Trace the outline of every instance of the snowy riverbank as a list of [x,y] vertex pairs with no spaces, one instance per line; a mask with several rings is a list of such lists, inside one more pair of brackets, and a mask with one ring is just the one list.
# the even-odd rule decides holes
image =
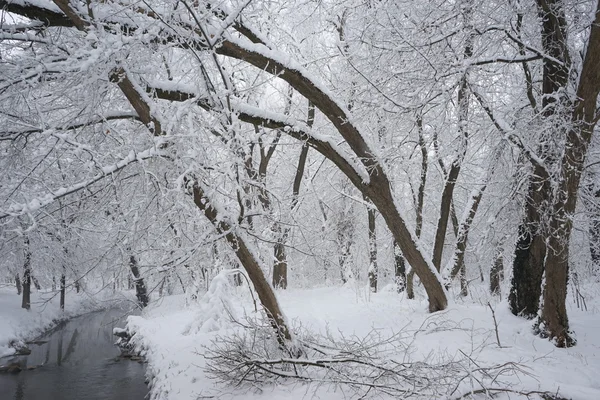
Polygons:
[[118,303],[130,302],[134,294],[106,291],[98,293],[93,296],[82,292],[78,294],[73,290],[68,291],[66,295],[65,310],[60,310],[60,300],[57,292],[33,290],[31,297],[31,309],[27,311],[21,308],[21,296],[17,295],[15,288],[0,288],[0,358],[14,353],[14,349],[8,345],[12,341],[21,341],[30,340],[41,334],[63,320],[89,312],[110,307]]
[[[413,362],[461,358],[468,354],[478,366],[500,365],[514,361],[522,372],[517,375],[508,374],[497,378],[509,389],[517,391],[546,391],[577,400],[596,400],[600,398],[600,344],[597,339],[600,328],[600,302],[588,300],[588,311],[579,310],[573,303],[569,303],[570,322],[578,340],[577,346],[569,349],[557,349],[548,341],[531,334],[531,322],[511,315],[505,303],[492,303],[498,325],[498,334],[502,347],[498,347],[492,314],[487,304],[471,304],[471,298],[465,301],[459,300],[445,311],[433,315],[426,312],[426,304],[422,301],[410,301],[390,290],[368,295],[362,289],[333,287],[312,289],[293,289],[277,293],[289,320],[311,331],[340,336],[364,337],[375,330],[382,336],[402,332],[408,350],[399,349],[396,355]],[[151,379],[152,399],[169,400],[188,400],[212,397],[235,399],[303,399],[307,398],[338,399],[353,398],[342,388],[324,384],[305,385],[294,382],[287,385],[265,386],[252,390],[246,384],[239,387],[218,385],[206,372],[206,348],[214,346],[213,340],[240,330],[240,326],[230,321],[229,313],[243,321],[244,312],[252,317],[254,307],[247,287],[233,288],[222,282],[216,282],[207,296],[187,305],[184,296],[170,296],[153,305],[140,316],[129,317],[128,329],[135,332],[134,343],[148,360],[148,374]],[[450,398],[457,398],[476,385],[465,381]],[[526,398],[516,394],[505,393],[506,398]],[[481,298],[483,291],[474,298]]]

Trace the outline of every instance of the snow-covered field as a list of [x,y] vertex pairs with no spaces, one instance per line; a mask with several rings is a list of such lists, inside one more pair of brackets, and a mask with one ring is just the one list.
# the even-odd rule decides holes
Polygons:
[[[574,303],[569,303],[570,322],[578,341],[577,346],[569,349],[557,349],[547,340],[534,336],[531,331],[532,322],[513,316],[505,303],[487,296],[495,312],[501,348],[497,343],[492,314],[486,300],[474,301],[486,297],[484,287],[464,300],[457,300],[444,312],[429,314],[424,300],[409,300],[388,288],[371,295],[362,288],[348,286],[308,289],[293,289],[277,292],[282,308],[293,325],[322,334],[360,338],[375,333],[383,338],[399,333],[406,348],[398,348],[397,356],[412,362],[450,360],[473,358],[467,362],[473,368],[516,362],[497,378],[489,377],[493,385],[517,391],[546,391],[577,400],[600,400],[600,303],[597,293],[588,293],[588,311],[578,309]],[[351,392],[339,386],[292,383],[251,388],[246,385],[224,385],[216,383],[206,372],[206,347],[214,347],[213,341],[243,328],[231,321],[230,315],[243,322],[243,314],[254,315],[254,307],[247,287],[231,288],[223,280],[216,279],[208,294],[196,301],[190,301],[181,295],[164,298],[150,306],[142,315],[129,317],[128,328],[136,333],[133,340],[148,360],[148,375],[151,379],[152,399],[169,400],[195,400],[205,398],[255,399],[334,399],[352,398]],[[446,398],[458,398],[478,385],[474,380],[465,379],[454,393]],[[516,393],[501,393],[500,398],[527,398]]]
[[31,299],[31,309],[27,311],[21,308],[22,297],[16,293],[14,287],[2,287],[0,291],[0,357],[7,356],[14,353],[14,349],[9,346],[9,342],[16,340],[30,340],[56,325],[59,321],[89,312],[113,306],[124,301],[130,301],[133,295],[129,293],[115,293],[108,291],[96,293],[92,296],[83,292],[78,294],[73,290],[67,290],[64,313],[60,308],[60,299],[57,292],[32,290]]

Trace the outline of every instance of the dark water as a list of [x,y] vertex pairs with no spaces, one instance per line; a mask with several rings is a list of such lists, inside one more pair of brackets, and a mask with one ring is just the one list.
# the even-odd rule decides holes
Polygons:
[[125,325],[123,311],[115,309],[83,315],[72,320],[39,339],[48,342],[40,345],[28,345],[32,352],[29,356],[22,356],[11,360],[6,358],[0,359],[0,365],[16,361],[28,366],[39,366],[34,370],[29,370],[16,374],[0,374],[0,400],[143,400],[149,389],[145,384],[144,366],[138,362],[116,359],[120,352],[114,344],[115,338],[112,333],[113,327]]

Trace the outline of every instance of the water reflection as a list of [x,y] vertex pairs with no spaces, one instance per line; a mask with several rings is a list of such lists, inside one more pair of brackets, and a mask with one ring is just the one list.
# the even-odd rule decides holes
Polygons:
[[[144,368],[141,364],[125,360],[118,361],[119,350],[114,346],[113,327],[124,326],[122,310],[110,310],[102,312],[88,314],[70,321],[41,339],[47,342],[40,345],[31,345],[32,354],[12,360],[20,363],[23,368],[35,368],[16,375],[0,374],[0,400],[61,400],[82,399],[115,400],[120,399],[143,400],[148,390],[144,382]],[[5,364],[9,360],[3,359],[0,363]]]

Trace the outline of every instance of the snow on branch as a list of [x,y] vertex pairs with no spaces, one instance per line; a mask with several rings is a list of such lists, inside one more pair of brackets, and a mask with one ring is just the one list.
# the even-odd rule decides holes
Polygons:
[[426,399],[438,398],[453,399],[469,398],[470,394],[510,393],[548,395],[550,392],[519,390],[511,378],[529,374],[522,365],[512,362],[492,363],[477,359],[478,353],[474,352],[469,354],[461,351],[453,356],[432,353],[422,360],[412,360],[411,338],[428,330],[412,332],[399,331],[388,336],[376,328],[363,337],[313,333],[300,326],[295,326],[294,330],[306,353],[300,358],[289,357],[279,349],[271,333],[269,325],[263,320],[248,316],[242,321],[237,321],[230,315],[233,322],[239,325],[241,329],[231,331],[227,335],[217,336],[210,346],[206,348],[207,372],[214,379],[229,388],[235,387],[242,391],[257,390],[274,385],[305,384],[309,392],[311,386],[328,388],[333,391],[341,390],[348,399],[379,398]]
[[545,173],[547,178],[550,174],[547,167],[543,159],[538,156],[535,152],[528,148],[528,147],[522,139],[509,124],[495,115],[492,109],[481,94],[472,88],[470,90],[497,129],[505,138],[507,140],[521,150],[521,151],[533,165],[539,168],[541,172]]
[[[13,141],[22,136],[27,136],[32,134],[41,133],[54,130],[59,131],[65,131],[74,130],[93,125],[103,123],[107,121],[130,119],[139,119],[138,115],[134,113],[118,112],[106,113],[99,118],[57,127],[51,127],[49,126],[41,128],[37,128],[18,130],[0,131],[0,141]],[[58,134],[52,134],[61,140],[65,138]]]
[[[257,107],[251,106],[233,97],[229,99],[231,107],[239,120],[256,126],[261,126],[265,128],[282,130],[290,136],[298,140],[305,142],[330,160],[346,174],[353,177],[355,182],[369,183],[369,176],[367,171],[363,168],[351,157],[345,155],[343,149],[326,136],[319,135],[308,126],[305,122],[299,121],[288,115],[265,110]],[[176,84],[172,82],[160,82],[154,81],[146,85],[146,92],[154,94],[157,98],[172,101],[183,101],[194,100],[198,106],[207,111],[215,111],[215,106],[206,98],[194,92],[194,88],[190,85]]]
[[36,197],[25,203],[14,203],[6,209],[0,209],[0,220],[10,217],[16,217],[37,211],[51,204],[59,199],[84,189],[112,174],[121,170],[134,163],[142,161],[162,155],[159,150],[153,148],[137,153],[132,150],[127,156],[116,163],[101,168],[101,172],[91,178],[65,188],[66,187],[62,187],[49,193],[42,197]]

